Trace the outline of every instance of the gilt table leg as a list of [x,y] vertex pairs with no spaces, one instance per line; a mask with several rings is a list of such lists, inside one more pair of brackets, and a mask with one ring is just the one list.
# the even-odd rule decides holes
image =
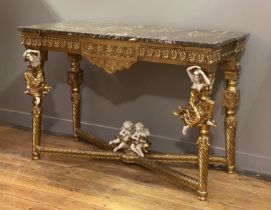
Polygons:
[[197,143],[199,151],[199,170],[198,189],[199,199],[202,200],[206,200],[207,198],[207,185],[208,175],[209,155],[209,148],[210,144],[209,135],[209,131],[210,129],[208,125],[203,125],[198,129],[200,129]]
[[71,69],[67,72],[67,77],[68,83],[71,87],[71,94],[72,110],[73,130],[73,136],[75,141],[77,141],[78,140],[77,129],[80,129],[80,85],[82,84],[83,80],[83,72],[80,68],[80,65],[81,55],[77,54],[68,54]]
[[206,117],[202,124],[200,125],[199,126],[199,136],[197,141],[198,149],[199,163],[198,188],[199,200],[207,200],[207,194],[208,196],[207,190],[208,174],[209,158],[210,136],[210,126],[216,126],[216,124],[214,120],[212,120],[212,117],[214,109],[214,101],[210,99],[210,96],[213,90],[213,88],[215,80],[215,73],[211,73],[207,76],[210,82],[209,86],[208,86],[202,90],[202,94],[201,99],[203,103],[202,108],[205,113]]
[[30,50],[26,50],[23,56],[28,63],[28,70],[24,73],[24,77],[26,84],[27,90],[24,92],[33,97],[32,120],[32,159],[36,160],[40,158],[39,151],[38,153],[37,147],[40,146],[41,134],[41,123],[42,103],[42,99],[52,88],[45,82],[45,78],[43,69],[44,63],[47,59],[47,51]]
[[42,105],[42,101],[41,97],[35,97],[37,98],[33,98],[32,119],[32,159],[35,160],[40,159],[40,157],[39,153],[36,148],[38,146],[40,146],[41,132],[41,121]]
[[236,109],[239,104],[239,91],[237,88],[237,80],[239,73],[240,64],[233,58],[226,61],[226,62],[222,64],[222,69],[224,70],[225,74],[225,78],[227,82],[226,87],[224,91],[224,96],[223,105],[225,108],[226,115],[225,118],[225,128],[226,148],[227,173],[234,173],[235,169],[235,139],[237,122],[236,117]]
[[198,147],[198,159],[199,167],[198,180],[198,184],[197,188],[200,200],[207,200],[207,184],[208,176],[209,154],[210,139],[209,134],[210,126],[216,126],[215,122],[212,118],[214,107],[214,101],[210,99],[210,95],[212,91],[215,79],[215,73],[207,73],[203,72],[199,66],[192,66],[187,68],[187,72],[193,84],[191,87],[191,93],[189,101],[187,106],[179,106],[178,111],[175,111],[174,114],[180,117],[184,121],[184,125],[182,130],[182,134],[186,136],[187,129],[194,127],[199,127],[199,135],[197,143]]

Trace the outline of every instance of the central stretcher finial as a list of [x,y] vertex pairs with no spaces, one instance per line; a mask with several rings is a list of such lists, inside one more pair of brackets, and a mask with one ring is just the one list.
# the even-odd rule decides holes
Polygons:
[[147,153],[150,146],[150,144],[148,140],[148,138],[150,135],[149,129],[145,128],[143,124],[139,122],[134,124],[130,121],[125,121],[119,133],[115,139],[109,142],[109,145],[113,145],[114,147],[113,151],[116,152],[121,149],[125,151],[125,152],[129,151],[133,151],[136,154],[141,157],[144,157],[144,153]]

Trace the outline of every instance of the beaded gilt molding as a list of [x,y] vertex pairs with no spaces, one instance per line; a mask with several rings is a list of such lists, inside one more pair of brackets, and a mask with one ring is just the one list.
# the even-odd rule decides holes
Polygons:
[[37,36],[37,34],[27,33],[22,33],[22,44],[26,46],[26,48],[36,49],[36,48],[40,49],[44,48],[50,50],[63,51],[80,54],[87,58],[92,63],[105,70],[109,73],[114,73],[121,70],[128,69],[135,63],[138,61],[145,61],[181,65],[198,65],[207,70],[209,67],[222,61],[229,57],[234,56],[243,52],[245,48],[245,40],[242,40],[225,47],[218,49],[194,47],[182,46],[173,46],[169,44],[148,44],[140,42],[105,40],[86,38],[70,38],[56,35],[48,36]]

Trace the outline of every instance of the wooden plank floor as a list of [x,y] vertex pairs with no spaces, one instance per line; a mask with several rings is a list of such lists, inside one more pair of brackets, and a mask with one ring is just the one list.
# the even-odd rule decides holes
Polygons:
[[[62,209],[66,210],[70,209],[79,210],[105,209],[126,210],[134,209],[138,210],[205,209],[219,210],[220,209],[250,209],[254,210],[271,209],[271,184],[270,182],[236,174],[230,175],[220,170],[210,170],[209,177],[209,197],[207,202],[199,201],[195,193],[182,186],[175,186],[167,182],[162,176],[158,176],[135,165],[128,165],[116,162],[109,162],[97,161],[86,159],[76,159],[69,157],[43,155],[41,160],[35,161],[31,161],[31,134],[30,130],[20,129],[5,125],[0,125],[0,209],[7,210],[14,209],[25,210],[23,209],[40,210]],[[43,144],[64,147],[70,147],[87,150],[92,149],[91,145],[81,142],[73,142],[70,138],[45,134],[43,137]],[[177,168],[193,175],[197,175],[197,169],[189,167]]]

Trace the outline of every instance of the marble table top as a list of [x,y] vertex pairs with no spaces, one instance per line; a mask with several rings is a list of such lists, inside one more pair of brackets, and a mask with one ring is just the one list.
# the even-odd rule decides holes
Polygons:
[[131,25],[103,23],[83,22],[61,22],[57,23],[52,23],[18,27],[18,30],[24,32],[31,32],[38,33],[42,35],[51,34],[72,36],[87,37],[102,39],[104,39],[134,41],[141,41],[153,43],[170,44],[176,44],[199,47],[209,47],[214,48],[223,46],[237,41],[246,39],[250,35],[246,33],[225,31],[209,30],[191,30],[172,27],[153,26],[141,25]]

